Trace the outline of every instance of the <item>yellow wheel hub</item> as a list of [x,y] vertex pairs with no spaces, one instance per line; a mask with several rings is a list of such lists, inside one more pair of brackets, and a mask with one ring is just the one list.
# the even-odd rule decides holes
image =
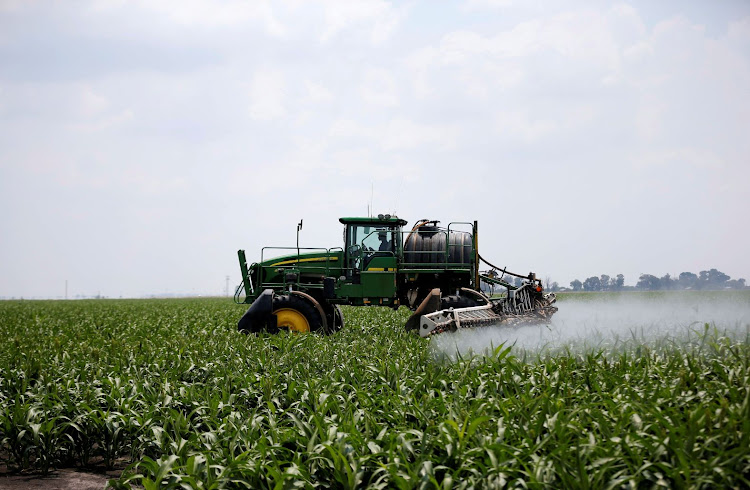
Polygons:
[[310,332],[310,326],[305,316],[297,310],[288,308],[283,308],[276,311],[275,314],[277,318],[277,326],[280,328],[285,328],[290,331],[299,332]]

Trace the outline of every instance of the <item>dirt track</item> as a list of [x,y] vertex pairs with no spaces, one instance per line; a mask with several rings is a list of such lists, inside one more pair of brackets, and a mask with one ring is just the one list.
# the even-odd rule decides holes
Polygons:
[[100,490],[106,487],[108,480],[119,477],[126,465],[126,461],[118,461],[114,469],[106,470],[103,466],[84,469],[78,468],[62,468],[51,472],[43,477],[40,471],[13,473],[0,464],[0,490],[30,490],[34,489],[57,490]]
[[31,489],[60,490],[100,490],[106,487],[108,479],[115,478],[119,475],[114,474],[110,475],[107,474],[87,472],[75,469],[62,469],[51,473],[45,477],[38,475],[16,475],[10,476],[6,475],[0,476],[0,489],[26,490]]

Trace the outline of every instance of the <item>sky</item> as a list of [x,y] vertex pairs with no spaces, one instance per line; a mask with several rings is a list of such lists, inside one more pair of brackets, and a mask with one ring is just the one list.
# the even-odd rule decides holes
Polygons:
[[659,276],[717,268],[733,277],[750,279],[748,214],[750,191],[750,1],[524,2],[511,0],[421,1],[346,0],[210,1],[68,1],[0,0],[0,297],[61,298],[88,295],[136,297],[158,294],[219,295],[241,282],[236,250],[246,249],[249,261],[259,260],[262,246],[294,246],[298,220],[305,220],[299,239],[302,247],[342,246],[341,217],[391,212],[407,220],[478,221],[480,253],[491,262],[525,274],[530,271],[563,285],[592,276],[624,274],[626,284],[634,285],[642,272]]

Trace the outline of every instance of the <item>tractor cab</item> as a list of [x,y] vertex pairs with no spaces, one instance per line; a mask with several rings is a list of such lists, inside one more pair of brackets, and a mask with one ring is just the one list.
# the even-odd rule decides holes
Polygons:
[[344,289],[348,290],[343,294],[351,298],[360,298],[363,304],[385,301],[395,297],[396,287],[396,275],[399,259],[402,255],[402,228],[407,222],[394,216],[380,214],[378,217],[360,218],[341,218],[340,222],[345,225],[344,239],[345,243],[344,254],[344,274],[346,279]]

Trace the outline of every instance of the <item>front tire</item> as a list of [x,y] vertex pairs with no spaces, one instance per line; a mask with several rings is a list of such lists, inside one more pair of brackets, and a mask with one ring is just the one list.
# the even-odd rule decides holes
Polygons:
[[317,331],[321,329],[322,323],[319,312],[313,306],[303,299],[297,296],[289,295],[280,295],[274,297],[273,304],[273,313],[276,317],[277,328],[287,330],[291,332],[304,333]]

